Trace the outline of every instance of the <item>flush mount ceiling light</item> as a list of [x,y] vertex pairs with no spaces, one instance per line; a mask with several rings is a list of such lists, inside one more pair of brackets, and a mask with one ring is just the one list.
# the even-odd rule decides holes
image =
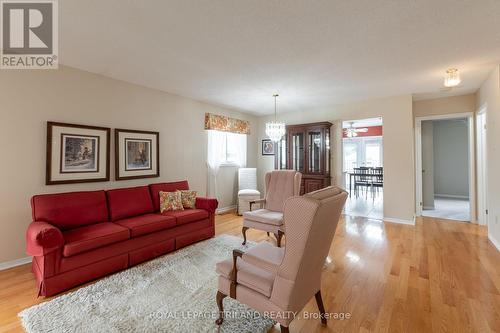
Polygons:
[[446,71],[444,81],[444,86],[450,88],[458,86],[461,82],[460,75],[458,69],[454,68],[450,68]]
[[284,136],[286,131],[285,127],[285,123],[277,121],[277,100],[278,94],[274,94],[273,96],[275,101],[275,116],[274,121],[268,122],[266,123],[266,127],[265,132],[271,141],[276,142],[280,141],[283,136]]

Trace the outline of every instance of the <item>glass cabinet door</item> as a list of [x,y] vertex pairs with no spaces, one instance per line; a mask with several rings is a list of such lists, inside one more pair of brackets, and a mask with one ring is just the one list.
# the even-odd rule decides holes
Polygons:
[[304,171],[304,151],[305,137],[303,132],[291,132],[290,137],[291,142],[290,145],[291,162],[290,168],[302,172]]
[[308,157],[308,173],[321,173],[322,171],[323,156],[322,151],[323,141],[322,132],[321,128],[316,130],[311,130],[307,132],[308,138],[308,149],[307,153]]

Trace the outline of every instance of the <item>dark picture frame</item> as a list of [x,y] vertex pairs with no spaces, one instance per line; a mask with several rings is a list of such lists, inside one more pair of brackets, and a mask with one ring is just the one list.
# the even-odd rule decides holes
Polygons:
[[109,181],[110,177],[110,128],[48,121],[47,126],[46,153],[46,185],[66,184]]
[[159,132],[127,129],[114,129],[115,151],[115,180],[124,180],[160,177]]
[[262,155],[265,156],[271,156],[275,155],[275,144],[269,139],[263,139],[262,142]]

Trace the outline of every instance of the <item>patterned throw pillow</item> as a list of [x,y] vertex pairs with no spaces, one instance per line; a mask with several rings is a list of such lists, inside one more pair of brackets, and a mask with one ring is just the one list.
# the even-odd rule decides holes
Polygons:
[[182,204],[185,209],[188,208],[195,208],[197,191],[186,190],[182,190],[181,192],[182,200]]
[[159,192],[160,200],[160,212],[162,213],[166,211],[184,210],[182,203],[182,196],[180,191],[170,192],[165,192],[161,191]]

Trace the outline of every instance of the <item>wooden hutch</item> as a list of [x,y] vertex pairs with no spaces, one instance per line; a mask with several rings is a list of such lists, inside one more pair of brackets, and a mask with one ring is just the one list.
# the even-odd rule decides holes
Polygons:
[[301,194],[311,192],[329,186],[331,182],[330,173],[330,127],[333,125],[329,122],[314,123],[294,125],[290,125],[286,126],[286,133],[282,140],[276,144],[275,151],[275,169],[291,169],[296,170],[302,173]]

